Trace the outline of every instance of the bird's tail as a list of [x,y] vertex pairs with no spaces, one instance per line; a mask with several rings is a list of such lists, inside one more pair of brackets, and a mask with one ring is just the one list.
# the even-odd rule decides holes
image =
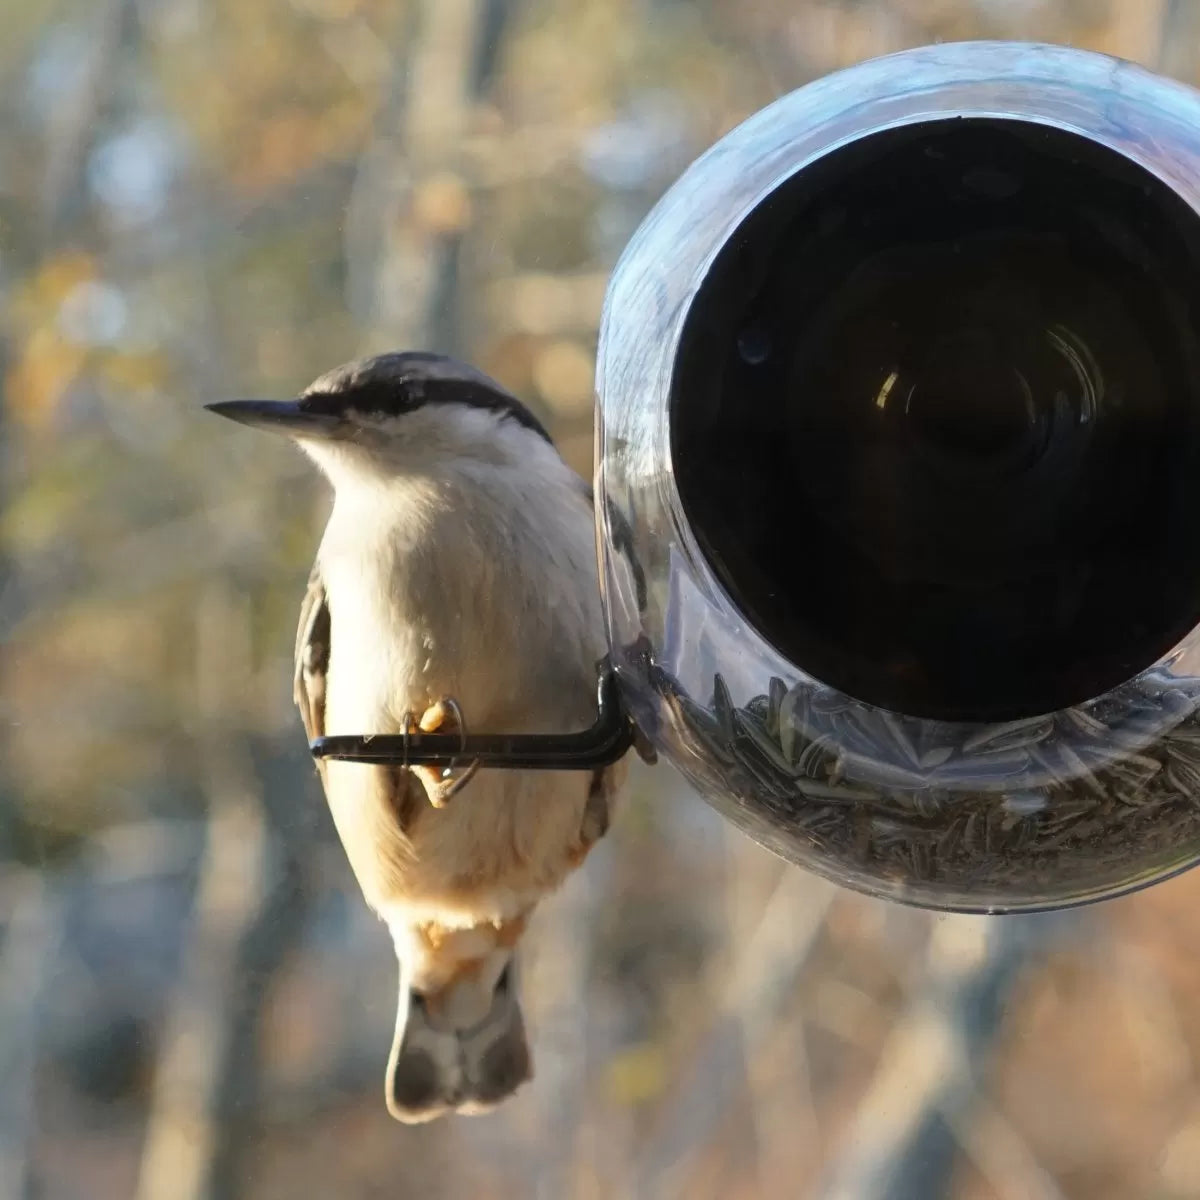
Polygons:
[[410,987],[402,964],[396,1030],[387,1069],[386,1102],[392,1116],[408,1125],[428,1121],[451,1111],[466,1114],[487,1112],[509,1096],[532,1075],[531,1060],[516,988],[513,960],[510,952],[498,976],[493,971],[465,974],[440,992],[425,995]]

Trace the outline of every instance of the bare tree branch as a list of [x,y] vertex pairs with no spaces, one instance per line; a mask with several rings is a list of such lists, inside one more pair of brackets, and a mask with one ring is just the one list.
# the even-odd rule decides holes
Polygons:
[[65,95],[52,114],[48,131],[42,202],[43,236],[48,246],[61,240],[69,227],[76,223],[83,209],[88,160],[98,129],[113,100],[122,74],[118,62],[137,32],[137,0],[110,0],[105,4],[96,4],[91,10],[93,25],[86,68],[76,87]]
[[692,1067],[678,1083],[639,1162],[637,1195],[653,1196],[686,1195],[686,1177],[692,1166],[688,1151],[707,1144],[744,1083],[743,1045],[759,1043],[793,997],[837,890],[832,885],[803,871],[785,868],[771,897],[763,909],[756,928],[730,966],[728,990],[718,1003],[716,1020],[692,1057]]
[[[391,346],[399,335],[406,343],[449,353],[462,353],[460,266],[468,213],[451,211],[469,205],[473,187],[467,176],[471,164],[461,151],[475,106],[491,83],[506,30],[518,6],[515,0],[422,0],[416,7],[415,27],[407,35],[408,54],[400,60],[372,142],[363,158],[347,210],[346,239],[350,301],[375,332],[371,340],[382,338]],[[396,222],[396,211],[417,201],[423,186],[439,185],[447,199],[432,226]]]
[[30,1146],[36,1127],[35,1086],[39,1019],[52,964],[63,934],[61,897],[44,876],[28,871],[14,880],[15,897],[0,955],[0,1101],[0,1200],[25,1200],[34,1194],[29,1160]]
[[[999,1028],[1004,1002],[1027,957],[1030,927],[1019,918],[947,917],[934,922],[923,981],[907,1012],[902,1015],[884,1050],[878,1070],[818,1194],[822,1200],[936,1200],[947,1195],[962,1135],[967,1140],[975,1094],[975,1074]],[[1030,1190],[1020,1193],[1022,1200],[1062,1200],[1052,1182],[1026,1152],[1021,1177]],[[981,1144],[972,1136],[967,1142],[978,1152]],[[1017,1135],[1006,1130],[1008,1145],[1014,1144]],[[995,1136],[988,1143],[989,1151],[997,1145]],[[988,1155],[976,1153],[975,1157],[988,1162]],[[992,1120],[992,1133],[1000,1127]]]
[[238,711],[236,693],[247,671],[248,612],[216,584],[201,603],[198,625],[198,701],[210,732],[207,756],[210,815],[204,863],[189,939],[155,1081],[136,1200],[232,1200],[239,1195],[239,1170],[257,1105],[259,1074],[257,1042],[263,1003],[270,980],[299,935],[307,909],[303,873],[307,823],[289,816],[260,790],[245,737],[231,730],[223,715]]

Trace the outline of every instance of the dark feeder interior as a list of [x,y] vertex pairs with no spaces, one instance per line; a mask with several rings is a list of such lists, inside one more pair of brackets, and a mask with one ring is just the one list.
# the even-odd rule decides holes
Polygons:
[[914,716],[959,721],[1006,721],[1057,710],[1103,694],[1155,662],[1200,622],[1200,217],[1150,173],[1078,135],[1013,119],[952,119],[908,125],[862,138],[799,172],[758,206],[720,251],[689,312],[671,386],[672,459],[682,504],[703,551],[739,610],[784,656],[822,682],[865,702]]

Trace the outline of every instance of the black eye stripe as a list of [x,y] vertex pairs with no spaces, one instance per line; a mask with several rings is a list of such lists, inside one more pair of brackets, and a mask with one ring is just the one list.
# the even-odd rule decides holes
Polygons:
[[299,401],[303,407],[312,411],[333,414],[351,411],[384,415],[400,415],[421,406],[422,401],[416,389],[410,389],[403,380],[376,380],[351,384],[339,390],[307,393]]
[[386,355],[342,368],[319,381],[320,390],[306,392],[299,400],[303,407],[314,412],[337,414],[351,411],[397,417],[428,405],[455,403],[483,409],[511,418],[551,443],[550,435],[533,413],[518,399],[482,377],[473,378],[468,368],[461,368],[451,360],[425,355]]

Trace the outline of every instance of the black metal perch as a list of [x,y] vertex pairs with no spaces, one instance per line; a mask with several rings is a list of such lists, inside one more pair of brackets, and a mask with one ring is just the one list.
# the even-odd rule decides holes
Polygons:
[[633,723],[621,704],[616,676],[607,657],[599,665],[597,696],[598,713],[596,722],[585,730],[560,734],[451,734],[429,733],[363,735],[331,735],[312,740],[310,749],[314,757],[354,762],[408,766],[447,766],[478,760],[481,767],[530,770],[592,770],[618,761],[634,745],[635,733]]

